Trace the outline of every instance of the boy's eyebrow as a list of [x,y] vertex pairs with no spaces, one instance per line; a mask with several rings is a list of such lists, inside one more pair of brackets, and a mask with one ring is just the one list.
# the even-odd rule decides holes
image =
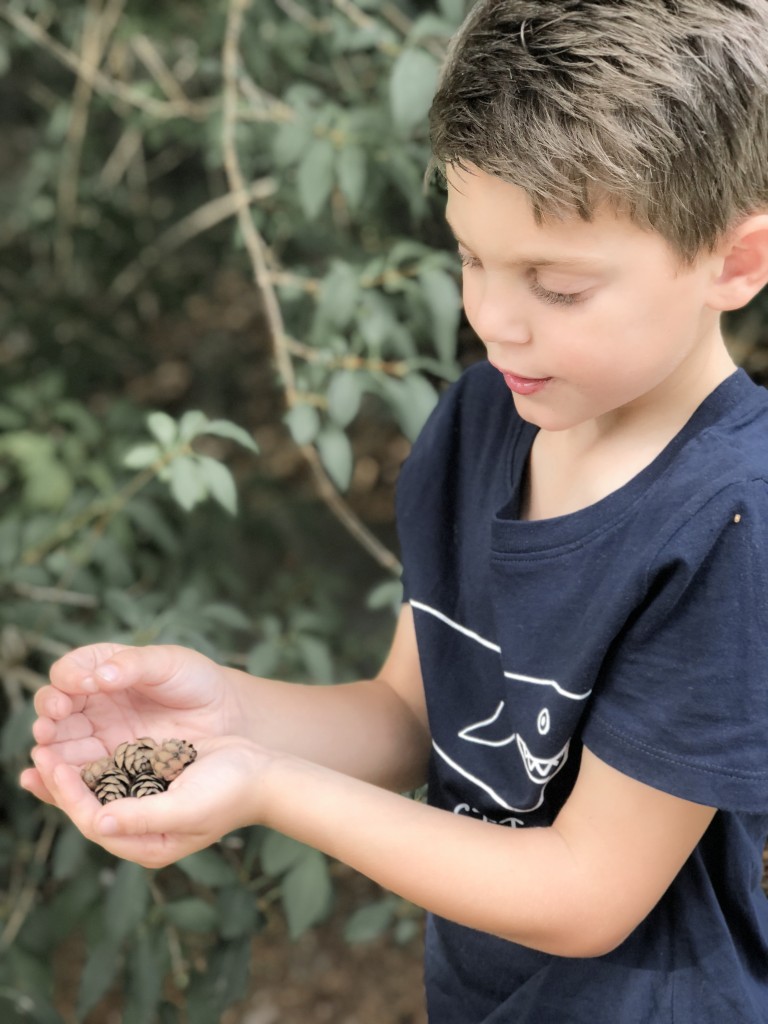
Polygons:
[[[567,266],[596,268],[604,265],[604,261],[599,257],[586,257],[572,256],[555,259],[532,256],[528,258],[524,257],[514,260],[503,260],[504,265],[511,267],[526,267],[537,268],[557,266]],[[457,234],[447,217],[446,222],[456,241],[460,244],[470,248]]]

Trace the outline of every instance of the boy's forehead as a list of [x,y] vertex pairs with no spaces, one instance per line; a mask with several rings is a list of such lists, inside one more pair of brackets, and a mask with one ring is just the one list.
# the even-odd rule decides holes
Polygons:
[[446,170],[448,197],[445,212],[446,221],[457,240],[470,250],[491,244],[503,254],[502,262],[510,265],[543,266],[566,264],[576,267],[599,268],[626,254],[627,247],[653,248],[664,245],[661,237],[643,230],[627,216],[606,203],[596,209],[591,220],[586,221],[577,214],[537,222],[530,199],[522,188],[471,166],[464,170],[448,166]]

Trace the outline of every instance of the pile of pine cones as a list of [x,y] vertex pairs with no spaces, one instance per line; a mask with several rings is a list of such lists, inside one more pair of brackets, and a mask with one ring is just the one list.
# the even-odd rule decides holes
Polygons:
[[191,743],[185,740],[168,739],[158,744],[150,737],[141,737],[135,742],[126,742],[119,745],[112,755],[86,765],[81,770],[82,777],[98,798],[102,804],[124,797],[143,797],[163,792],[172,780],[176,778],[184,768],[196,759],[197,751]]

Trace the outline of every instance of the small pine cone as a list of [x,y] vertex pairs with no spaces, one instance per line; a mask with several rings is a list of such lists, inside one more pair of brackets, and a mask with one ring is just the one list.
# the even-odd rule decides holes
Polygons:
[[151,770],[141,773],[134,778],[130,785],[130,796],[140,798],[164,792],[167,786],[163,779],[158,778]]
[[161,745],[157,747],[151,757],[152,768],[157,776],[168,783],[177,777],[185,767],[193,762],[197,756],[197,751],[189,741],[174,739],[163,740]]
[[107,756],[96,761],[86,764],[81,770],[81,776],[91,790],[95,790],[97,782],[107,768],[113,764],[112,760]]
[[102,804],[128,796],[130,791],[130,777],[115,766],[106,768],[96,782],[94,792]]
[[121,770],[133,777],[151,770],[151,756],[157,745],[151,737],[140,737],[135,743],[125,742],[120,744],[114,751],[113,758],[115,765]]

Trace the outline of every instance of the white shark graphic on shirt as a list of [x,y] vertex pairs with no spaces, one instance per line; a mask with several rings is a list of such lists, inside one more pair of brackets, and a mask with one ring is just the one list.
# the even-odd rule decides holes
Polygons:
[[[530,697],[529,687],[542,687],[542,701],[533,705],[528,700],[527,707],[537,707],[536,712],[525,717],[526,735],[522,734],[519,724],[514,731],[508,727],[507,700],[501,700],[490,714],[463,727],[455,736],[461,743],[451,743],[450,753],[434,739],[432,746],[440,759],[466,780],[479,788],[505,811],[526,812],[537,810],[543,804],[545,787],[562,769],[568,758],[570,739],[560,749],[552,750],[552,726],[559,716],[556,709],[564,702],[584,701],[592,691],[580,692],[569,691],[556,681],[505,671],[504,678],[524,687]],[[468,767],[474,759],[462,756],[462,744],[476,745],[499,750],[500,758],[514,750],[528,780],[537,787],[526,806],[516,806],[512,790],[520,797],[519,778],[516,785],[509,770],[497,772],[500,780],[493,783]],[[490,650],[501,653],[501,648],[432,608],[417,601],[410,601],[413,607],[430,615]]]

